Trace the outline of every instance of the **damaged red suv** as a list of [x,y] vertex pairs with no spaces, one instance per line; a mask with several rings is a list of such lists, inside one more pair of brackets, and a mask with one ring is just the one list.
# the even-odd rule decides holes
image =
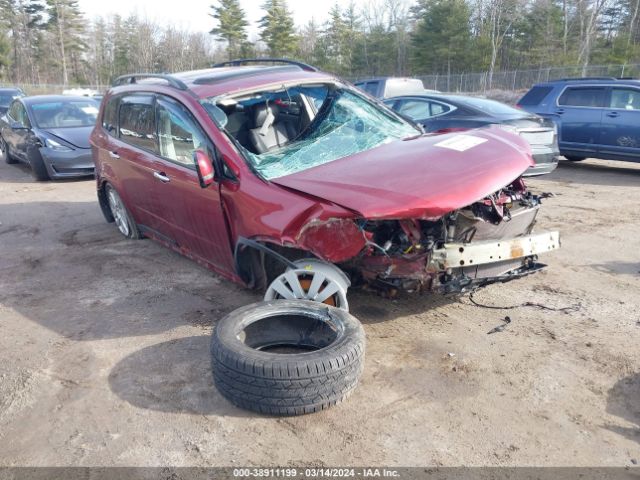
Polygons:
[[399,291],[458,292],[483,284],[513,279],[542,269],[537,255],[560,247],[558,232],[531,233],[541,200],[527,190],[520,176],[533,163],[528,145],[517,136],[495,127],[442,135],[426,134],[379,102],[333,76],[297,62],[278,61],[266,66],[264,60],[227,62],[211,69],[170,75],[130,75],[119,78],[105,97],[91,141],[96,168],[98,197],[104,216],[129,238],[152,238],[230,279],[266,291],[266,298],[306,298],[348,309],[346,292],[350,285],[366,285],[392,295]]

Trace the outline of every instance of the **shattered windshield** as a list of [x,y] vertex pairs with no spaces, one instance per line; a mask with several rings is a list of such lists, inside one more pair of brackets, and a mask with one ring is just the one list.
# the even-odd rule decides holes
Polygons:
[[[380,145],[421,134],[414,126],[392,115],[379,106],[346,89],[307,87],[299,86],[285,91],[259,95],[235,106],[235,110],[227,114],[228,118],[225,122],[225,128],[242,146],[246,157],[256,171],[267,179],[273,179],[298,172],[374,148]],[[245,133],[238,126],[238,105],[249,126]]]

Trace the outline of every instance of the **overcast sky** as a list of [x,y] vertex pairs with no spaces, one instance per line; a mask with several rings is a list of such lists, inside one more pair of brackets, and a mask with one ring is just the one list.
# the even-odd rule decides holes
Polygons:
[[[210,31],[214,24],[214,19],[208,15],[211,11],[212,0],[88,0],[79,0],[80,7],[87,14],[90,19],[96,16],[106,16],[115,12],[125,16],[136,11],[142,17],[146,17],[164,24],[170,24],[187,29],[206,32]],[[337,0],[288,0],[289,8],[293,13],[296,26],[304,25],[313,17],[320,23],[328,18],[327,13]],[[265,0],[241,0],[241,4],[247,15],[250,23],[249,32],[250,37],[257,33],[256,23],[263,15],[261,7]],[[355,0],[356,5],[361,5],[367,0]],[[339,4],[347,4],[344,0]]]

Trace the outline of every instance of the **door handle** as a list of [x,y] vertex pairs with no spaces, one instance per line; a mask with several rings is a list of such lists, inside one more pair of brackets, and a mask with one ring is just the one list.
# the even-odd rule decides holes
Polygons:
[[558,109],[557,108],[556,113],[561,115],[562,114],[566,111],[563,109]]
[[612,112],[610,112],[606,114],[609,117],[614,118],[619,116],[619,113],[614,111]]
[[159,172],[155,171],[153,174],[155,178],[159,180],[164,183],[166,183],[170,181],[170,178],[163,172]]
[[114,151],[109,151],[109,155],[110,157],[115,159],[119,159],[120,157],[118,153]]

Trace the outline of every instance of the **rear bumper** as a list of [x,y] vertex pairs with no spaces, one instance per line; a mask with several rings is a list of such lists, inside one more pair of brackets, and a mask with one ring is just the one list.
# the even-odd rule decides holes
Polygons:
[[535,164],[527,169],[522,176],[534,176],[551,173],[557,168],[559,159],[559,150],[552,148],[540,148],[532,147],[532,154]]
[[95,167],[90,149],[79,149],[67,152],[62,152],[43,147],[39,149],[49,175],[53,179],[57,179],[94,176]]

